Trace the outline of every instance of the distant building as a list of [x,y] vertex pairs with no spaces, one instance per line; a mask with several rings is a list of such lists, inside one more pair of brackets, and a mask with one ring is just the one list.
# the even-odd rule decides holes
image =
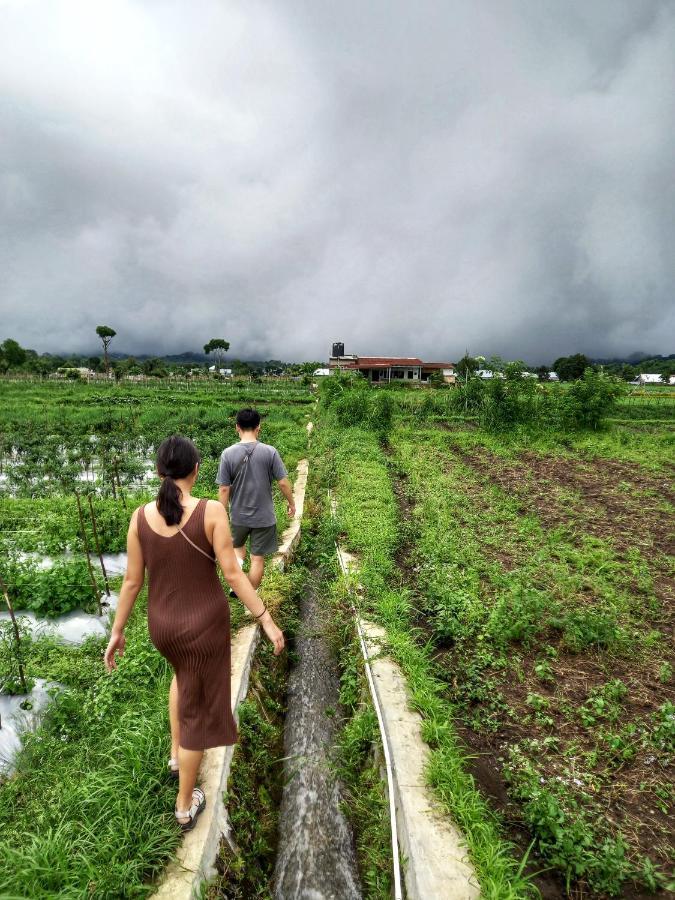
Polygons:
[[[217,371],[221,376],[228,377],[232,377],[232,368],[219,368]],[[216,372],[216,367],[217,366],[213,365],[209,367],[209,372]]]
[[490,370],[479,369],[475,372],[476,376],[482,379],[487,380],[497,377],[500,378],[505,378],[504,373],[500,372],[494,372]]
[[313,376],[318,377],[329,376],[331,373],[329,368],[318,368],[313,372]]
[[[454,363],[446,362],[425,362],[415,357],[383,357],[348,355],[331,356],[329,360],[329,372],[348,371],[359,371],[373,384],[398,382],[428,383],[434,374],[439,373],[443,381],[448,384],[455,384],[456,376]],[[334,348],[344,349],[342,344],[333,344]]]
[[55,378],[62,378],[75,377],[75,373],[77,373],[77,377],[87,379],[94,377],[96,373],[93,370],[86,367],[60,367],[48,377]]
[[640,385],[653,384],[663,384],[664,380],[661,374],[657,373],[640,373],[632,383]]
[[548,380],[553,382],[557,382],[560,380],[558,375],[555,371],[552,371],[548,372]]

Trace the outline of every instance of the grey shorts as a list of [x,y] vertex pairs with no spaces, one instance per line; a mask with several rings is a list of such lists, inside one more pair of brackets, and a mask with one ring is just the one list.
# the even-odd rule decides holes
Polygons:
[[251,555],[266,556],[274,554],[278,548],[277,525],[273,525],[265,527],[253,527],[242,525],[231,524],[230,528],[234,547],[239,548],[243,547],[250,535],[250,543],[249,547]]

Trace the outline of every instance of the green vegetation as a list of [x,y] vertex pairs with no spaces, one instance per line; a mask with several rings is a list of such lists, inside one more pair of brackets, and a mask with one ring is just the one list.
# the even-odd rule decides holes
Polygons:
[[[204,353],[188,352],[161,357],[112,355],[108,352],[110,343],[116,335],[115,330],[106,325],[97,327],[96,332],[103,345],[104,358],[82,354],[57,355],[49,353],[39,354],[34,350],[21,347],[15,339],[7,338],[0,343],[0,374],[15,379],[37,379],[52,378],[76,381],[94,378],[104,385],[111,375],[117,380],[173,379],[175,385],[180,380],[186,388],[186,382],[212,380],[222,383],[222,378],[217,372],[209,373],[209,353],[215,351],[218,368],[222,364],[223,354],[229,350],[229,342],[222,339],[213,339],[204,346]],[[251,381],[259,383],[266,378],[305,378],[326,364],[320,361],[297,363],[289,363],[277,359],[244,361],[234,358],[229,365],[235,376],[246,380],[235,382],[240,386]]]
[[[23,665],[28,684],[38,677],[60,685],[39,729],[26,737],[12,776],[0,782],[0,893],[4,897],[139,897],[153,892],[152,882],[170,858],[180,838],[172,812],[176,785],[165,775],[169,744],[166,704],[171,670],[149,642],[142,594],[127,631],[127,648],[118,670],[107,676],[101,661],[104,640],[90,640],[75,648],[44,637],[31,639],[21,624],[20,661],[10,625],[3,623],[0,641],[0,683],[6,692],[21,689],[18,662]],[[105,552],[124,550],[130,511],[153,495],[157,482],[140,477],[154,459],[154,448],[168,433],[183,432],[193,438],[204,456],[197,494],[215,497],[215,472],[222,448],[236,440],[234,417],[239,406],[257,404],[263,416],[263,439],[278,446],[291,473],[306,449],[309,392],[297,385],[278,388],[207,385],[189,390],[116,385],[113,381],[100,386],[77,383],[0,383],[0,470],[5,477],[0,512],[0,571],[15,606],[47,616],[93,606],[93,591],[86,564],[75,492],[80,492],[88,544],[96,546],[85,492],[91,496],[101,549]],[[272,572],[262,586],[266,602],[276,611],[284,597],[284,577]],[[30,552],[54,555],[54,564],[47,569],[22,554]],[[233,629],[244,620],[240,603],[232,601]],[[286,524],[285,504],[278,501],[280,528]],[[244,731],[250,724],[248,708],[244,712]]]
[[166,762],[169,746],[166,701],[171,672],[163,659],[148,642],[143,603],[140,599],[128,630],[127,650],[118,670],[109,677],[100,662],[104,641],[91,640],[77,650],[44,639],[31,643],[26,668],[32,677],[39,676],[62,685],[38,732],[26,736],[15,775],[0,785],[0,880],[3,897],[103,897],[142,896],[150,893],[149,880],[159,872],[176,846],[179,836],[172,814],[175,787],[166,776]]
[[230,343],[223,339],[214,338],[209,341],[203,348],[205,355],[214,354],[216,361],[217,369],[221,366],[224,359],[224,355],[230,349]]
[[374,432],[356,428],[344,429],[334,426],[327,415],[318,433],[317,462],[319,483],[334,490],[339,501],[337,527],[351,550],[359,554],[360,566],[359,580],[365,589],[363,612],[374,617],[386,627],[390,651],[407,676],[413,704],[424,717],[424,735],[433,751],[429,777],[438,798],[466,836],[484,896],[490,898],[519,898],[531,896],[533,892],[522,874],[520,861],[510,852],[509,842],[502,836],[497,819],[465,770],[464,757],[452,725],[452,708],[442,696],[442,684],[434,674],[433,664],[424,642],[419,640],[411,594],[401,581],[394,557],[400,542],[398,515],[387,463]]
[[[673,719],[665,685],[672,677],[672,646],[669,641],[673,565],[666,522],[672,521],[673,493],[667,488],[673,436],[666,425],[655,437],[637,425],[594,428],[594,402],[609,381],[588,371],[576,385],[544,389],[580,410],[574,430],[564,423],[542,430],[535,418],[511,415],[500,429],[478,409],[478,420],[461,416],[462,391],[387,392],[393,405],[386,428],[366,414],[354,418],[361,427],[347,428],[338,404],[364,408],[364,401],[329,396],[319,430],[328,478],[339,498],[339,527],[350,548],[359,554],[366,609],[387,628],[391,650],[407,673],[414,703],[425,717],[425,733],[434,752],[429,779],[466,835],[485,896],[520,896],[533,886],[518,880],[515,853],[505,852],[496,815],[530,830],[534,867],[554,867],[569,890],[584,890],[594,896],[618,895],[632,882],[642,890],[672,886],[668,823],[674,807],[666,769],[671,758]],[[505,388],[503,410],[528,403],[541,390],[534,380],[514,379],[508,376],[476,389],[491,400]],[[484,784],[502,798],[492,809],[472,787]],[[506,867],[500,883],[491,867],[495,861]],[[491,821],[490,840],[477,840]]]
[[[97,600],[94,594],[87,563],[83,558],[58,560],[48,569],[41,568],[35,561],[28,560],[18,561],[9,559],[0,564],[3,580],[8,584],[8,591],[13,607],[17,610],[30,610],[41,616],[55,617],[79,608],[86,611],[97,612]],[[95,576],[98,588],[97,596],[103,593],[103,579]],[[4,601],[0,596],[0,610],[4,605]]]
[[100,325],[96,327],[96,333],[102,342],[104,353],[104,362],[105,372],[109,373],[109,362],[108,349],[111,342],[116,335],[116,331],[109,326],[105,325]]
[[[345,789],[366,897],[388,897],[391,877],[385,795],[373,754],[378,734],[364,694],[346,587],[337,574],[332,541],[338,535],[360,559],[361,610],[386,627],[389,651],[403,668],[432,753],[428,781],[441,805],[465,833],[484,897],[505,900],[536,896],[538,886],[599,898],[635,891],[673,889],[669,841],[675,799],[668,773],[675,748],[672,629],[672,460],[675,402],[667,390],[626,394],[616,381],[590,369],[572,384],[550,385],[525,376],[519,366],[505,366],[503,379],[468,379],[460,389],[373,389],[356,377],[325,379],[314,446],[301,560],[317,574],[342,672],[341,706],[349,713],[336,764]],[[204,457],[197,491],[212,497],[218,455],[234,438],[234,414],[241,405],[257,405],[263,416],[263,439],[278,446],[290,471],[305,452],[311,395],[302,385],[122,386],[104,383],[1,384],[0,461],[4,495],[0,506],[1,570],[16,604],[48,615],[92,602],[74,491],[90,492],[103,551],[123,550],[129,511],[152,495],[155,484],[144,479],[158,441],[174,430],[192,436]],[[141,896],[169,857],[177,839],[171,818],[172,787],[163,781],[167,743],[165,700],[168,672],[147,641],[141,606],[134,617],[132,646],[119,673],[107,678],[100,664],[101,641],[76,649],[24,636],[21,660],[29,680],[39,676],[64,685],[40,729],[27,739],[15,776],[0,785],[0,879],[13,896]],[[232,779],[234,851],[223,853],[214,896],[266,896],[274,858],[285,669],[263,649],[241,720],[243,741]],[[307,576],[300,567],[294,577],[269,574],[262,593],[293,631],[290,609]],[[12,641],[0,641],[0,680],[15,688],[18,675]],[[77,555],[43,572],[19,555],[31,551],[57,555],[67,550]],[[328,487],[338,499],[338,520],[332,521],[326,497]],[[110,822],[95,817],[110,805]],[[244,620],[235,602],[233,625]]]

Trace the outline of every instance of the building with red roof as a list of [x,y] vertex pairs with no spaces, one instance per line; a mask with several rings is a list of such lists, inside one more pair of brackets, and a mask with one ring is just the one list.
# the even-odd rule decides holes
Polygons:
[[438,372],[445,383],[454,384],[456,380],[455,365],[450,362],[426,362],[416,357],[389,357],[345,355],[342,344],[335,344],[334,348],[342,350],[342,354],[330,356],[329,365],[331,373],[339,371],[359,371],[373,384],[397,382],[428,384],[432,375]]

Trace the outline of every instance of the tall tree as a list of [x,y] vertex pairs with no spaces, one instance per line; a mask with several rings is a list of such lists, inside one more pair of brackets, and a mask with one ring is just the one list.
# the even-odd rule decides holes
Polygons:
[[573,381],[582,377],[586,369],[591,367],[591,361],[583,354],[578,353],[571,356],[558,358],[553,365],[553,369],[558,375],[561,381]]
[[218,339],[214,338],[204,345],[204,353],[208,355],[213,352],[216,360],[216,367],[218,370],[221,366],[224,358],[224,354],[229,350],[230,344],[229,342],[223,339]]
[[110,327],[105,325],[100,325],[96,327],[96,332],[103,344],[104,354],[104,362],[106,374],[107,376],[109,373],[109,363],[108,348],[110,343],[116,334],[116,331]]
[[0,350],[9,368],[19,367],[25,363],[27,356],[26,350],[20,346],[16,340],[7,338],[0,346]]
[[470,357],[467,350],[464,355],[455,366],[455,370],[458,376],[463,380],[468,381],[469,376],[478,370],[480,366],[479,358]]

